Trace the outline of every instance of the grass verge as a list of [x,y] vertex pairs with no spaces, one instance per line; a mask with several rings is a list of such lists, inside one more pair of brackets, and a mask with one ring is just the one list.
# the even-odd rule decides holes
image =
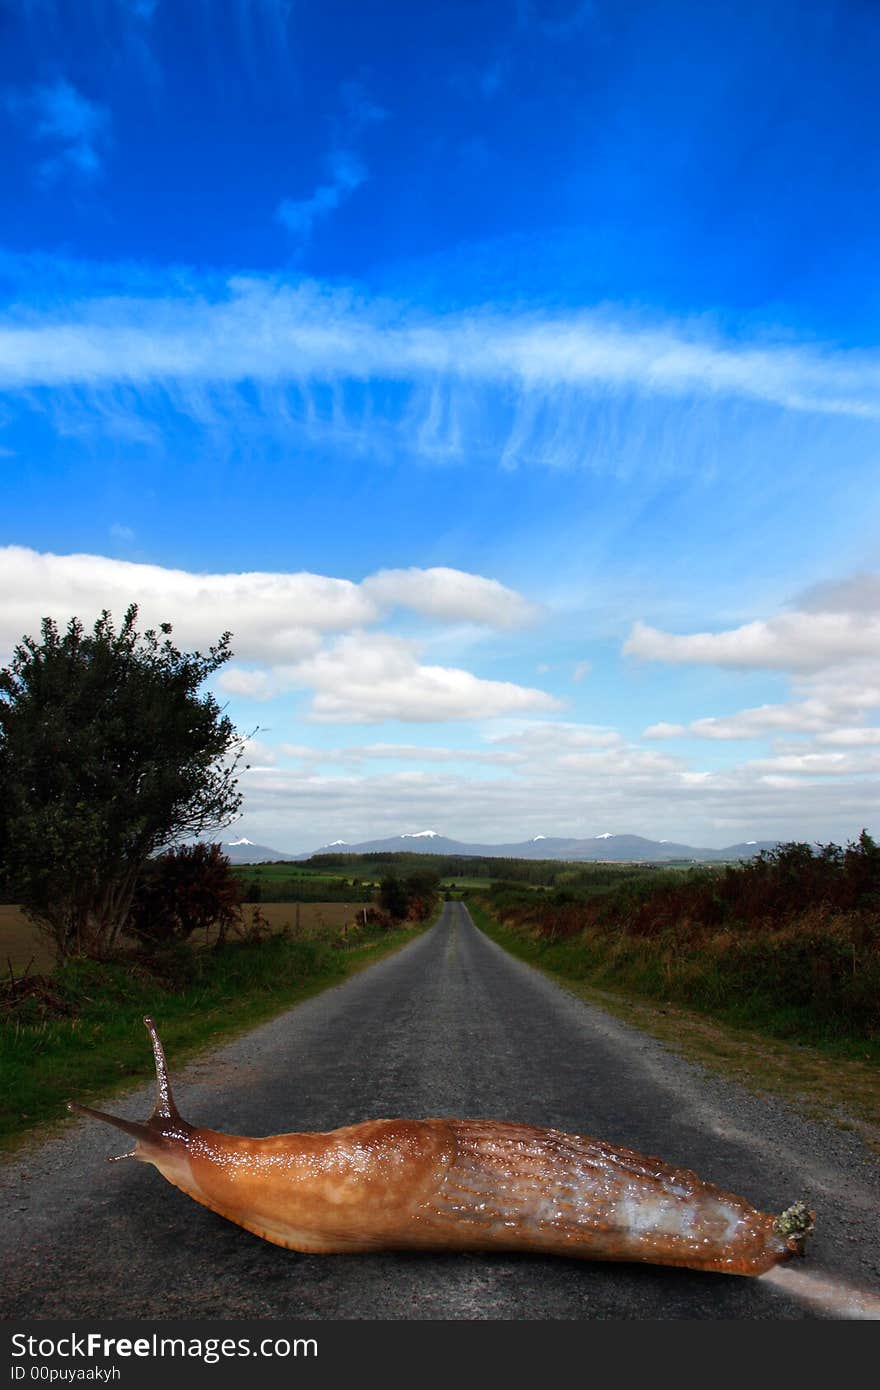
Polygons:
[[66,1100],[93,1101],[154,1074],[142,1024],[144,1013],[156,1016],[165,1045],[178,1062],[269,1019],[405,945],[426,928],[426,923],[403,929],[368,928],[344,937],[329,932],[300,939],[279,933],[259,942],[233,942],[218,950],[199,951],[186,948],[168,952],[151,962],[115,962],[73,961],[51,977],[52,1007],[38,997],[22,1000],[0,1020],[0,1073],[5,1077],[0,1095],[0,1149],[8,1151],[28,1136],[66,1116]]
[[651,1035],[681,1055],[739,1083],[758,1095],[778,1095],[808,1116],[858,1133],[875,1153],[880,1154],[880,1089],[876,1059],[871,1055],[860,1059],[845,1055],[830,1042],[820,1046],[767,1036],[763,1031],[732,1024],[729,1020],[663,1000],[648,998],[628,989],[609,989],[605,972],[597,972],[603,984],[594,983],[583,960],[577,960],[573,942],[545,943],[501,925],[480,905],[470,901],[467,906],[477,926],[507,951],[539,969],[579,997]]

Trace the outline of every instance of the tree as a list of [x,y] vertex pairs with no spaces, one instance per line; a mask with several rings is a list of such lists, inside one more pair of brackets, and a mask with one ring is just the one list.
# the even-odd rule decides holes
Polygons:
[[218,927],[218,946],[225,940],[228,929],[241,921],[242,881],[234,871],[220,844],[198,843],[176,847],[149,861],[138,880],[129,913],[128,932],[149,947],[185,941],[197,931]]
[[394,874],[387,874],[380,882],[378,893],[378,903],[381,909],[388,913],[390,917],[396,920],[403,920],[406,916],[409,903],[409,897],[404,883]]
[[211,694],[198,694],[202,683],[231,657],[229,632],[205,654],[181,652],[172,642],[170,623],[140,634],[136,629],[137,605],[130,605],[118,633],[106,609],[88,634],[74,617],[62,635],[52,618],[43,619],[40,641],[24,636],[9,667],[0,671],[0,858],[3,872],[29,917],[53,937],[60,960],[77,953],[101,955],[111,949],[124,929],[137,882],[150,857],[178,841],[230,823],[242,804],[235,777],[244,743]]

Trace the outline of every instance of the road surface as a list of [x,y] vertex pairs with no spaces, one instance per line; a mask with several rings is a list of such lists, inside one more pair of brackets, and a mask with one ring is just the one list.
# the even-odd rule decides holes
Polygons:
[[[818,1212],[817,1232],[807,1258],[758,1280],[646,1266],[608,1265],[525,1255],[398,1254],[307,1256],[274,1247],[220,1218],[169,1186],[150,1165],[105,1163],[126,1146],[124,1136],[94,1122],[71,1120],[59,1137],[9,1161],[0,1172],[4,1213],[0,1244],[3,1317],[394,1319],[788,1319],[880,1316],[880,1256],[877,1252],[877,1169],[854,1135],[805,1121],[778,1103],[759,1099],[684,1062],[659,1043],[581,1001],[497,947],[473,926],[463,904],[449,903],[435,927],[404,950],[182,1070],[171,1066],[178,1106],[189,1121],[234,1133],[325,1130],[369,1118],[445,1116],[517,1120],[579,1132],[661,1156],[747,1198],[762,1209],[778,1211],[801,1196]],[[152,1088],[139,1088],[109,1105],[117,1113],[143,1120],[152,1108]]]

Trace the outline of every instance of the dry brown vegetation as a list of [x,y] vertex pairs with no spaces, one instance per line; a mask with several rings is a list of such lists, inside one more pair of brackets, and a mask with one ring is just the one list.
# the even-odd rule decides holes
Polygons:
[[629,880],[613,890],[591,895],[561,891],[543,900],[502,886],[489,894],[487,904],[492,915],[533,947],[538,959],[570,976],[603,988],[627,988],[641,995],[694,1007],[742,1025],[757,1025],[773,1036],[834,1044],[863,1057],[876,1056],[880,1048],[880,849],[865,832],[849,847],[789,844],[729,869]]
[[[53,970],[55,963],[52,943],[49,937],[30,923],[18,905],[0,905],[0,975],[7,975],[10,965],[16,977],[26,972],[43,974]],[[246,926],[253,927],[255,914],[259,913],[273,932],[288,928],[306,933],[328,929],[339,930],[362,918],[364,903],[279,903],[243,904],[241,910]],[[209,935],[207,944],[213,944],[213,938]]]

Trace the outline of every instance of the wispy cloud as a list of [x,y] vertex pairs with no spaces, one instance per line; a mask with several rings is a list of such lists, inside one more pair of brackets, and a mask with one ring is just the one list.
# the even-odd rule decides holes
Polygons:
[[384,122],[389,117],[389,112],[370,97],[363,83],[359,81],[350,81],[342,83],[340,94],[344,110],[348,131],[358,131],[367,126]]
[[[372,299],[311,282],[240,276],[222,286],[145,298],[124,295],[78,302],[23,319],[9,312],[0,323],[0,385],[12,389],[45,386],[103,387],[255,382],[307,386],[314,382],[403,382],[422,393],[425,409],[447,413],[474,405],[466,393],[493,387],[518,390],[520,398],[519,432],[527,432],[530,417],[548,409],[552,392],[560,393],[559,406],[572,408],[584,393],[600,391],[683,399],[743,399],[793,410],[880,420],[880,356],[871,352],[822,351],[814,346],[730,343],[688,324],[644,327],[606,313],[576,312],[547,314],[486,309],[447,315],[422,313],[387,299]],[[318,203],[291,204],[291,226],[311,225]],[[357,171],[348,171],[340,185],[357,185]]]
[[16,91],[10,94],[8,100],[12,112],[23,122],[27,122],[32,140],[50,147],[54,151],[38,164],[38,173],[43,180],[50,182],[66,171],[92,181],[102,173],[104,152],[110,136],[110,117],[107,108],[91,100],[65,79],[60,78],[53,84],[36,86],[26,93]]
[[300,244],[305,244],[311,236],[315,223],[336,209],[368,179],[368,171],[358,156],[348,150],[335,150],[328,159],[330,179],[317,187],[306,199],[285,199],[278,205],[277,218]]
[[318,185],[305,199],[284,198],[278,205],[276,216],[302,249],[311,237],[316,223],[330,214],[351,197],[369,178],[369,171],[356,149],[365,128],[385,121],[390,113],[369,97],[363,84],[357,80],[342,83],[339,93],[343,116],[335,123],[338,128],[335,144],[326,161],[328,180]]

